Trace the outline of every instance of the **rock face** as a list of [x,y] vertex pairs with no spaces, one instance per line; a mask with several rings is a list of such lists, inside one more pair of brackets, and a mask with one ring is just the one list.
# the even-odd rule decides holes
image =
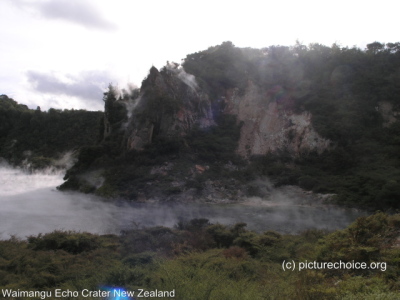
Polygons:
[[276,91],[265,91],[250,82],[249,83],[244,95],[239,95],[237,90],[228,91],[225,98],[226,105],[225,109],[225,113],[235,114],[242,123],[239,143],[237,151],[242,156],[247,157],[254,155],[263,155],[270,152],[275,152],[281,150],[286,150],[293,155],[314,150],[320,153],[329,147],[331,143],[330,141],[321,137],[313,128],[311,122],[312,115],[306,111],[299,113],[294,113],[292,107],[291,99],[290,95],[282,95],[279,97],[276,96],[283,93],[280,87],[275,88]]
[[127,134],[127,149],[141,150],[147,144],[151,143],[155,136],[161,136],[169,138],[176,136],[183,136],[196,126],[203,128],[215,125],[210,100],[207,94],[199,88],[193,76],[186,73],[185,71],[174,64],[169,64],[159,72],[155,67],[151,68],[149,76],[143,82],[139,99],[136,99],[137,103],[132,110],[127,113],[131,115],[128,121]]
[[376,109],[382,115],[383,121],[383,126],[386,127],[390,127],[391,124],[395,123],[398,119],[400,115],[400,112],[393,109],[393,105],[390,102],[386,101],[380,101],[377,106]]
[[306,111],[296,114],[293,109],[293,97],[279,86],[269,90],[265,90],[249,81],[244,92],[240,93],[238,89],[227,89],[224,96],[217,100],[211,98],[207,92],[207,88],[200,88],[193,75],[188,74],[176,64],[167,64],[160,72],[152,66],[149,76],[143,81],[139,96],[130,104],[126,105],[128,110],[128,121],[125,125],[126,131],[126,149],[142,150],[144,146],[151,143],[156,136],[171,138],[185,135],[195,127],[204,128],[216,125],[215,118],[220,113],[237,115],[237,120],[242,124],[237,152],[243,157],[247,157],[285,150],[295,156],[303,152],[314,151],[321,153],[330,146],[330,141],[321,137],[313,128],[311,124],[311,114]]

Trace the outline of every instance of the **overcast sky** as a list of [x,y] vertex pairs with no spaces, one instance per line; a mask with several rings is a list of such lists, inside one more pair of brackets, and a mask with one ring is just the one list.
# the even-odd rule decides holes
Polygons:
[[220,1],[216,0],[190,1],[171,0],[165,1],[149,0],[145,1],[125,0],[0,0],[0,94],[5,94],[32,108],[40,105],[43,111],[51,107],[56,108],[103,110],[102,94],[110,82],[124,88],[129,82],[139,86],[152,65],[160,69],[168,60],[179,62],[188,54],[203,50],[229,40],[237,46],[258,48],[274,45],[294,45],[297,39],[304,44],[316,42],[329,46],[336,42],[343,46],[357,46],[364,49],[366,44],[374,41],[387,42],[399,42],[397,8],[393,0],[369,1],[340,1],[285,0],[267,1]]

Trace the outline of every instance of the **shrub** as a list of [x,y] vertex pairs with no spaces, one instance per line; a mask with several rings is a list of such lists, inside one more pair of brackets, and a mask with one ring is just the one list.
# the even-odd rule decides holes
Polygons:
[[97,237],[89,233],[80,233],[68,231],[56,231],[44,235],[40,234],[37,236],[28,236],[28,242],[33,250],[63,250],[73,254],[77,254],[86,251],[90,251],[95,249],[99,247],[99,242]]
[[224,250],[222,253],[224,257],[228,258],[245,259],[247,258],[247,254],[246,250],[240,247],[234,246]]

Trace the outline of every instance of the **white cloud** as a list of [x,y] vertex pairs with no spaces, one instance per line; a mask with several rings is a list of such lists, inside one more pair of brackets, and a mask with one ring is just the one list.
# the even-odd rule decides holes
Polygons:
[[78,24],[85,27],[104,30],[113,30],[117,29],[117,25],[104,18],[95,5],[86,0],[36,0],[32,1],[22,0],[13,0],[12,3],[22,9],[27,9],[39,14],[42,17],[50,19],[57,19]]

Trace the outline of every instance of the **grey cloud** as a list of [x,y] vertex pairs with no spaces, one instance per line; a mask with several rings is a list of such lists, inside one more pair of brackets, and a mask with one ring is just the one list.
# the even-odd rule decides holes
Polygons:
[[11,2],[18,7],[32,9],[38,12],[42,16],[49,19],[58,19],[71,22],[76,23],[85,27],[106,30],[113,30],[117,29],[117,26],[103,17],[96,7],[86,0],[58,0],[36,1],[14,0]]
[[68,81],[67,82],[60,79],[52,73],[44,73],[31,70],[26,73],[28,80],[36,91],[43,93],[57,95],[64,95],[77,97],[82,99],[86,102],[94,102],[98,104],[102,99],[104,90],[112,80],[111,76],[106,71],[90,71],[82,72],[77,76],[69,74],[65,75]]

